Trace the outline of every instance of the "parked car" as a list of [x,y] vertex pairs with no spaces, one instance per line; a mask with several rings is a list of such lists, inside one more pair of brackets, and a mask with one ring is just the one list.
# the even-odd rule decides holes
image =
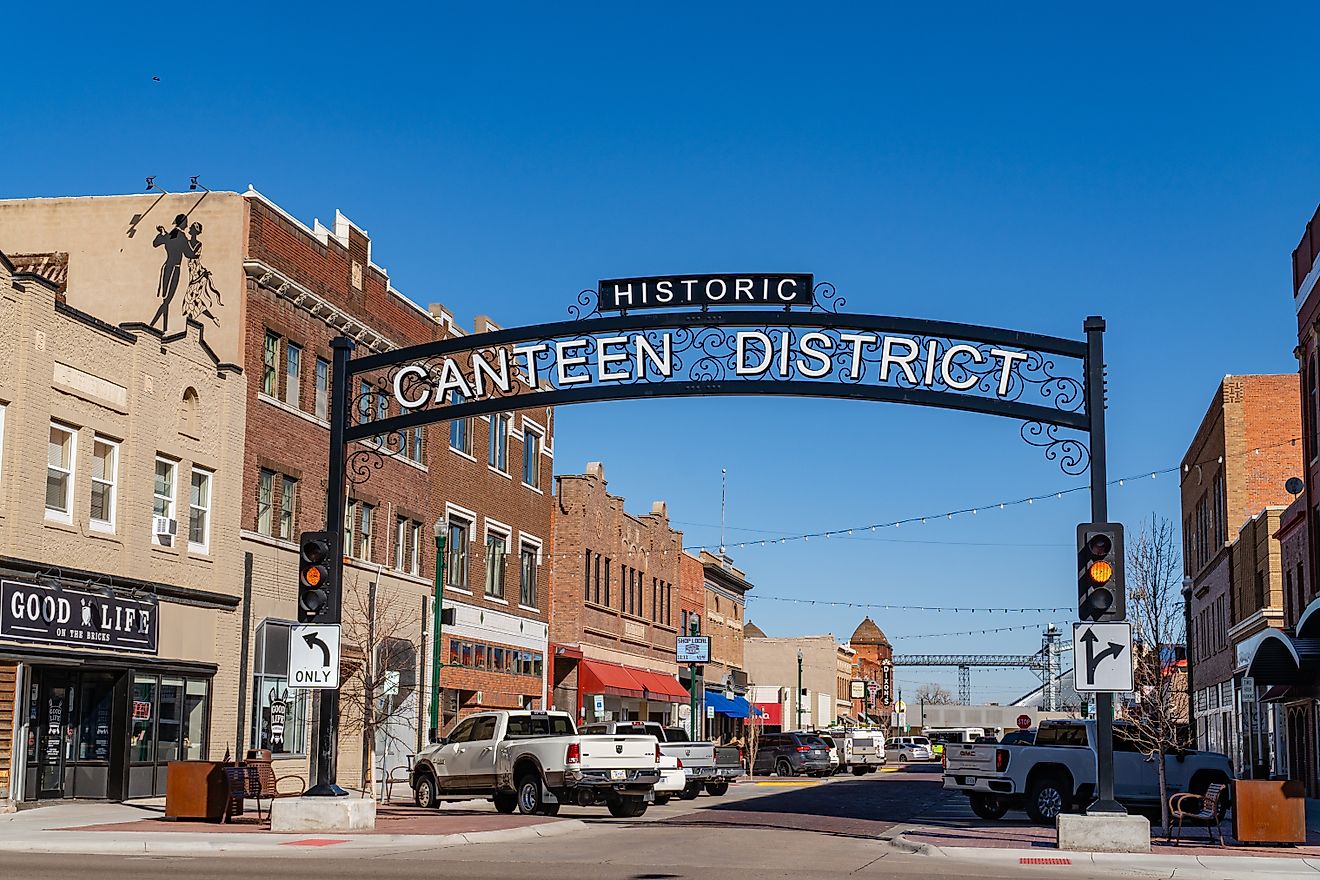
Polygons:
[[895,739],[890,745],[890,750],[897,750],[897,760],[901,763],[928,762],[937,759],[929,738],[922,736],[907,736]]
[[774,774],[782,776],[796,776],[802,774],[823,775],[829,772],[830,766],[827,745],[815,734],[803,732],[767,733],[760,738],[753,761],[753,773]]
[[827,776],[831,776],[839,772],[841,765],[841,760],[840,749],[833,736],[829,734],[820,733],[818,735],[828,748],[829,769],[821,775]]
[[[973,812],[985,819],[1001,818],[1009,809],[1024,809],[1036,823],[1052,824],[1059,813],[1083,807],[1095,796],[1096,776],[1095,721],[1058,720],[1041,722],[1031,745],[967,744],[947,747],[943,788],[967,792]],[[1158,767],[1136,745],[1130,723],[1116,722],[1113,730],[1115,798],[1124,805],[1145,806],[1159,805]],[[1233,770],[1227,756],[1211,752],[1185,751],[1167,755],[1165,761],[1168,790],[1203,793],[1211,783],[1229,784]],[[1220,809],[1228,808],[1226,797]]]
[[[661,750],[661,780],[655,787],[655,804],[664,805],[674,794],[689,800],[689,774],[702,774],[702,779],[709,772],[702,752],[706,743],[670,742],[668,730],[658,723],[637,720],[601,722],[584,725],[579,732],[588,735],[634,735],[649,736],[656,740]],[[692,791],[699,792],[701,783],[696,783]],[[713,757],[710,761],[710,769],[714,768]]]
[[660,779],[661,748],[654,737],[637,735],[579,736],[570,714],[558,712],[500,710],[477,713],[459,721],[447,736],[418,753],[409,776],[417,806],[432,808],[445,798],[488,795],[499,812],[556,815],[562,802],[586,806],[603,802],[614,817],[631,818],[643,815],[654,796],[653,788]]

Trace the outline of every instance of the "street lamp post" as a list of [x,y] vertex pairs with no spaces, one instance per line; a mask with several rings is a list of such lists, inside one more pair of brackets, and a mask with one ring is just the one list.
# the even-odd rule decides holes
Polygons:
[[[696,707],[697,703],[696,695],[697,691],[697,664],[694,662],[689,664],[690,681],[689,732],[690,740],[696,742],[699,738],[697,732],[698,728],[697,711]],[[699,636],[699,621],[694,615],[691,621],[689,634],[694,637]]]
[[802,730],[802,689],[803,667],[803,651],[798,648],[797,655],[797,694],[795,703],[796,707],[796,729]]
[[441,658],[442,594],[444,577],[447,522],[443,515],[434,524],[435,552],[432,630],[433,634],[431,671],[432,685],[430,707],[430,724],[427,742],[434,743],[439,740],[440,718],[441,673],[442,663]]

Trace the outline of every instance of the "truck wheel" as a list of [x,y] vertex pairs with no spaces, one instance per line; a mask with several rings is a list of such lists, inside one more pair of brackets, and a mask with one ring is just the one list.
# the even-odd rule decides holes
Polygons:
[[702,787],[700,782],[688,783],[683,790],[678,795],[681,800],[695,800],[699,795]]
[[516,792],[496,792],[493,796],[493,802],[496,809],[499,813],[506,814],[513,814],[518,808],[518,796]]
[[526,773],[518,778],[516,795],[518,811],[524,815],[532,815],[542,812],[544,805],[542,796],[540,778],[536,773]]
[[543,803],[541,810],[542,814],[548,817],[557,816],[560,810],[561,804],[557,803]]
[[414,788],[414,799],[417,806],[424,809],[431,809],[438,806],[438,800],[436,783],[434,777],[429,773],[424,772],[418,774],[417,781]]
[[670,800],[672,795],[668,793],[661,794],[657,792],[654,796],[654,804],[658,806],[665,806]]
[[707,794],[718,797],[726,794],[730,783],[722,781],[722,782],[709,783],[705,787]]
[[861,776],[866,775],[870,770],[866,767],[863,766],[853,767],[852,771],[854,776]]
[[1026,798],[1025,809],[1030,819],[1035,823],[1047,825],[1054,823],[1058,815],[1067,809],[1068,797],[1063,784],[1057,777],[1043,776],[1030,785]]
[[1003,799],[995,795],[978,792],[970,792],[969,797],[971,809],[978,817],[988,820],[996,820],[1001,818],[1006,814],[1008,807]]
[[610,799],[607,804],[611,816],[618,818],[638,818],[646,812],[648,805],[643,797],[633,796],[624,796]]
[[795,774],[792,763],[786,759],[780,759],[776,765],[775,774],[781,777],[789,777],[797,775]]

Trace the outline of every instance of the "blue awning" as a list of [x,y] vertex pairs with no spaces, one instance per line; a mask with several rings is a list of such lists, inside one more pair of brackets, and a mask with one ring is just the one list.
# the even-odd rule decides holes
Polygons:
[[713,707],[715,712],[733,718],[749,718],[751,709],[750,705],[744,697],[736,696],[731,700],[725,697],[721,691],[705,690],[706,705]]

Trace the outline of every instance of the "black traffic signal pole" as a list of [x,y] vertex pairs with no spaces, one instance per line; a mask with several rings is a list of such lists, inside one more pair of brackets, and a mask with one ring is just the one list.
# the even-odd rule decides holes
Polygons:
[[[1103,355],[1103,335],[1106,324],[1101,316],[1089,316],[1084,323],[1087,340],[1086,370],[1086,409],[1089,419],[1089,436],[1091,459],[1091,520],[1098,523],[1107,522],[1107,470],[1105,436],[1105,375]],[[1087,813],[1126,813],[1125,808],[1114,799],[1113,723],[1113,693],[1099,691],[1096,695],[1097,767],[1097,800],[1087,808]]]
[[[343,571],[343,554],[347,548],[341,547],[345,514],[345,446],[344,437],[348,416],[348,363],[355,346],[352,340],[338,336],[332,342],[330,434],[325,529],[330,533],[333,559],[329,560],[332,614],[321,623],[341,623]],[[306,796],[344,796],[348,793],[336,784],[339,694],[337,689],[323,689],[315,692],[317,709],[316,748],[312,771],[312,787],[306,792]]]

